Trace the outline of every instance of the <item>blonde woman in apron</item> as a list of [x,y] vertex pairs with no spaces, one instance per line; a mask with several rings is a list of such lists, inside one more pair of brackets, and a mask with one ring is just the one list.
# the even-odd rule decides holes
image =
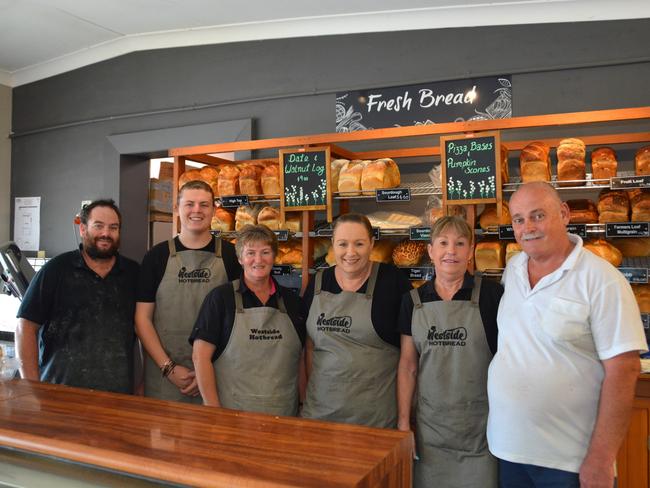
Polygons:
[[305,302],[308,307],[306,361],[308,380],[302,417],[385,428],[394,428],[396,424],[396,374],[399,357],[399,333],[397,325],[401,295],[411,288],[406,275],[394,266],[370,261],[370,254],[373,245],[372,228],[367,218],[358,214],[345,214],[336,220],[332,241],[336,262],[335,267],[318,272],[305,293]]
[[438,486],[448,488],[497,488],[497,462],[488,451],[486,429],[488,411],[487,382],[488,366],[496,350],[497,335],[496,318],[499,301],[503,291],[501,284],[466,273],[467,267],[473,256],[473,231],[461,217],[444,217],[433,224],[428,252],[435,270],[435,279],[404,295],[399,321],[402,334],[398,381],[398,429],[406,431],[411,430],[411,406],[415,395],[416,406],[415,413],[416,455],[414,486],[421,488]]

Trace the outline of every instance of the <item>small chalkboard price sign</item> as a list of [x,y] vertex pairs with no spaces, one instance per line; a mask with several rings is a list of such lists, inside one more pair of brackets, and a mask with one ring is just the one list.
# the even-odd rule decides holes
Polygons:
[[284,212],[289,211],[322,210],[327,210],[328,221],[332,220],[332,206],[330,184],[330,147],[309,147],[307,148],[279,151],[280,173],[280,203],[282,220],[284,220]]
[[485,132],[476,134],[444,136],[440,138],[441,150],[441,163],[443,187],[443,205],[452,204],[468,205],[472,204],[501,202],[500,145],[500,136],[498,132]]

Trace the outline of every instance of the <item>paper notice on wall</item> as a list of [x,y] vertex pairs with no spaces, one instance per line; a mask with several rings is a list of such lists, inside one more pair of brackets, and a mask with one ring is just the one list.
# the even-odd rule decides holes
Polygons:
[[15,199],[14,226],[14,241],[21,250],[26,251],[38,251],[40,239],[40,213],[41,197],[20,197]]

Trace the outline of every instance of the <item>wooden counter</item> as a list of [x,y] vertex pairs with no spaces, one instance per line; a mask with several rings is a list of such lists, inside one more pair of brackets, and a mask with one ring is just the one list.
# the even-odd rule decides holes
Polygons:
[[650,374],[641,374],[637,383],[635,401],[628,433],[622,444],[617,457],[617,468],[619,480],[618,488],[648,488],[650,484],[650,465],[649,460],[650,438]]
[[80,389],[22,380],[0,383],[0,451],[16,450],[55,458],[146,479],[185,485],[223,487],[376,487],[409,487],[411,482],[411,433],[282,417],[275,417]]

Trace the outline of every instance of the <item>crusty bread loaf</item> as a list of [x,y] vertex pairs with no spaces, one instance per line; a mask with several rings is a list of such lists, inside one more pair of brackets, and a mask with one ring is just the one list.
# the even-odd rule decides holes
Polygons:
[[221,170],[218,177],[218,184],[219,196],[223,197],[224,196],[235,195],[239,194],[239,178],[240,170],[234,165],[226,165]]
[[244,195],[254,196],[258,196],[262,194],[261,179],[262,167],[255,165],[246,165],[240,168],[239,183],[240,193]]
[[600,192],[598,204],[599,223],[616,222],[625,222],[629,221],[629,199],[627,193],[621,190],[604,190]]
[[504,246],[501,242],[493,241],[484,241],[476,244],[475,251],[475,265],[477,270],[484,271],[487,269],[502,269],[505,265],[505,257]]
[[235,227],[235,219],[233,214],[225,209],[220,207],[215,208],[213,217],[211,221],[211,230],[218,230],[222,232],[226,232],[233,231]]
[[632,284],[631,286],[641,313],[650,313],[650,284]]
[[324,237],[317,237],[313,239],[313,256],[314,260],[326,255],[332,246],[331,239]]
[[[557,148],[557,156],[558,164],[557,179],[560,186],[576,186],[585,184],[586,172],[585,156],[586,152],[585,144],[582,140],[574,138],[561,140]],[[569,180],[579,180],[568,183],[560,183]]]
[[235,230],[239,231],[246,225],[253,225],[257,224],[257,217],[260,211],[261,206],[257,205],[253,206],[248,205],[244,205],[237,208],[235,216]]
[[525,183],[533,181],[551,181],[551,175],[550,148],[546,143],[540,141],[536,141],[530,143],[521,150],[520,157],[520,171],[522,182]]
[[634,189],[627,192],[630,200],[631,216],[631,221],[636,222],[646,222],[650,221],[650,190],[646,189]]
[[506,250],[505,263],[507,264],[510,259],[517,254],[523,251],[521,245],[516,242],[509,242],[506,246]]
[[577,224],[598,223],[598,210],[595,203],[587,199],[574,199],[566,202],[570,210],[570,224]]
[[350,162],[349,160],[345,159],[335,159],[330,162],[330,175],[331,185],[332,191],[338,191],[338,185],[340,172],[343,166]]
[[635,175],[650,175],[650,146],[645,146],[639,149],[638,149],[635,155]]
[[280,223],[280,212],[277,208],[269,206],[264,206],[260,211],[257,217],[257,223],[263,225],[267,226],[270,230],[278,230],[281,228]]
[[403,240],[395,247],[392,253],[393,262],[399,266],[417,266],[422,260],[426,254],[426,243],[422,241],[417,241]]
[[325,258],[326,263],[330,266],[334,266],[336,263],[335,255],[333,246],[329,248]]
[[279,165],[274,163],[268,165],[263,169],[260,180],[263,193],[266,198],[277,197],[280,193]]
[[279,245],[279,259],[276,259],[276,263],[284,265],[290,265],[297,268],[302,268],[302,259],[303,255],[302,250],[302,242],[299,240],[295,240],[291,240]]
[[399,169],[394,161],[389,158],[367,162],[363,168],[361,179],[361,187],[364,195],[369,195],[373,194],[375,190],[385,188],[391,188],[399,186],[400,182],[400,176]]
[[[592,174],[592,178],[595,180],[608,180],[613,177],[616,177],[618,164],[616,154],[613,149],[606,147],[600,147],[593,150],[591,154]],[[596,181],[593,183],[600,185],[604,185],[608,184],[608,181]]]
[[640,237],[636,238],[618,238],[611,241],[612,244],[619,249],[624,257],[646,257],[650,255],[650,238],[646,237]]
[[365,161],[355,160],[343,165],[340,171],[338,185],[338,192],[344,192],[351,195],[359,195],[361,188],[361,179],[364,166],[369,162]]
[[370,260],[373,261],[385,263],[392,263],[392,254],[395,247],[395,242],[388,239],[383,239],[381,240],[376,240],[370,255]]
[[201,179],[209,184],[213,181],[217,179],[220,171],[217,167],[210,166],[206,166],[200,169],[200,173]]
[[179,181],[179,189],[185,184],[189,182],[189,181],[193,181],[198,180],[203,181],[200,170],[193,169],[186,171],[180,176]]
[[584,243],[584,248],[590,251],[609,262],[614,266],[618,267],[622,262],[623,257],[620,251],[614,246],[605,240],[603,239],[596,239]]
[[295,233],[301,231],[301,214],[294,212],[285,212],[285,224],[281,227]]
[[506,202],[502,202],[502,214],[500,220],[497,216],[496,204],[487,204],[479,217],[479,224],[482,230],[487,230],[491,227],[495,227],[499,225],[507,225],[511,223],[511,216]]

